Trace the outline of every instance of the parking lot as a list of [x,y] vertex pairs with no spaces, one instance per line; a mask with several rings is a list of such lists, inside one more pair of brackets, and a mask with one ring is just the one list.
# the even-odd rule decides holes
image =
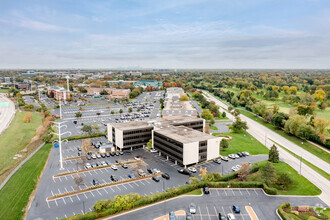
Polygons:
[[[49,219],[62,218],[76,214],[90,211],[95,202],[99,200],[112,198],[116,195],[121,195],[133,192],[142,195],[147,195],[163,191],[168,188],[186,184],[190,177],[177,172],[178,165],[161,157],[156,153],[150,153],[142,149],[138,149],[129,154],[125,153],[119,156],[112,156],[104,158],[87,160],[83,163],[79,163],[77,159],[64,161],[64,170],[59,170],[60,166],[59,161],[59,148],[53,148],[48,162],[30,210],[27,219],[34,219],[38,217],[45,219]],[[55,195],[86,188],[92,186],[93,179],[97,179],[99,183],[111,183],[110,176],[115,175],[119,180],[128,179],[128,174],[133,174],[137,177],[137,170],[139,167],[145,171],[149,168],[156,168],[165,173],[170,174],[170,180],[166,180],[162,178],[160,182],[154,182],[151,178],[105,187],[57,199],[45,200],[49,197]],[[264,154],[259,156],[250,156],[227,162],[222,162],[222,166],[212,161],[196,167],[207,167],[208,172],[218,172],[222,171],[225,173],[231,172],[232,165],[244,162],[252,162],[266,159]],[[99,169],[85,169],[85,163],[93,163],[105,161],[112,165],[117,160],[120,162],[130,160],[134,160],[134,156],[140,156],[144,163],[138,166],[132,165],[128,165],[127,169],[118,166],[118,170],[114,170],[109,166]],[[77,147],[80,147],[82,140],[77,140],[63,143],[62,149],[64,159],[76,156],[78,152]],[[68,175],[56,177],[57,174],[65,172],[73,172],[78,170],[82,170],[81,175],[85,182],[78,187],[75,183],[73,175]],[[92,139],[92,141],[107,141],[104,137]],[[194,176],[199,176],[199,168],[193,175]]]
[[24,101],[26,105],[29,105],[31,104],[35,107],[33,108],[37,108],[40,107],[39,103],[35,101],[34,97],[32,96],[22,96]]
[[[197,213],[192,215],[192,219],[197,220],[213,220],[218,219],[218,213],[226,215],[231,212],[234,215],[236,220],[247,220],[251,219],[246,210],[245,206],[251,206],[260,220],[272,220],[279,219],[276,213],[276,209],[278,205],[285,202],[289,202],[295,206],[299,205],[306,206],[327,206],[317,197],[291,196],[268,196],[260,189],[210,189],[210,194],[199,196],[189,196],[179,197],[165,202],[161,202],[154,205],[111,218],[112,219],[124,220],[133,219],[153,219],[167,214],[171,211],[182,210],[189,212],[189,206],[192,202],[196,205]],[[241,209],[239,214],[233,212],[232,208],[233,204],[237,206]],[[185,217],[181,217],[177,220],[185,219]]]

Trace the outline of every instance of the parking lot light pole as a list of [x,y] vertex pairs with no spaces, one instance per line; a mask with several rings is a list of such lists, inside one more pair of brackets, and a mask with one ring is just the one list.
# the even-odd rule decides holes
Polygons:
[[62,119],[62,107],[61,109],[62,104],[60,100],[59,104],[60,108],[60,119]]
[[[66,123],[66,121],[62,121],[64,122],[52,122],[57,125],[58,131],[57,136],[58,134],[58,139],[60,155],[60,170],[63,170],[64,169],[63,166],[62,149],[62,142],[65,141],[67,142],[67,139],[66,139],[62,141],[62,137],[61,136],[65,134],[70,134],[71,136],[71,132],[67,131],[68,132],[61,133],[61,128],[67,127],[67,125],[63,125],[61,124]],[[52,133],[55,134],[57,133]]]

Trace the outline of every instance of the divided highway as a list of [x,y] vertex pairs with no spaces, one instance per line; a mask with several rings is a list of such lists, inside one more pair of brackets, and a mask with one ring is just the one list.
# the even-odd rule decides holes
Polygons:
[[15,104],[3,94],[0,93],[0,130],[0,134],[7,128],[11,121],[14,116],[15,112]]
[[[253,136],[260,142],[264,144],[269,148],[274,144],[271,140],[272,140],[283,146],[298,155],[303,157],[303,158],[328,173],[330,169],[330,164],[324,161],[281,136],[266,127],[243,115],[239,115],[242,121],[246,121],[249,128],[247,131]],[[281,160],[287,163],[300,173],[300,168],[301,170],[301,174],[310,181],[322,190],[320,197],[329,207],[330,205],[330,182],[325,178],[315,171],[308,166],[302,163],[301,168],[300,166],[301,161],[277,145],[280,155]],[[225,111],[227,116],[230,120],[234,120],[234,116],[230,114],[227,110],[228,106],[224,103],[220,101],[208,92],[202,91],[207,94],[206,98],[210,101],[214,101],[218,105],[223,108],[218,109],[222,112]]]

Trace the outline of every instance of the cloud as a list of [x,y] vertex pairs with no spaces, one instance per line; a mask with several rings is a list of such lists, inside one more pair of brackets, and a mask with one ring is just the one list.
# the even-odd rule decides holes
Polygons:
[[44,22],[32,19],[25,16],[17,13],[16,11],[11,17],[6,19],[1,19],[0,17],[0,22],[4,24],[27,29],[39,31],[61,32],[74,32],[79,31],[78,29],[74,28],[70,28],[58,25],[51,24]]

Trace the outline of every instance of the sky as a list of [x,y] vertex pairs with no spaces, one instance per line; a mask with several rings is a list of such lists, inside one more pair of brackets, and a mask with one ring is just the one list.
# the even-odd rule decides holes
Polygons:
[[324,0],[165,0],[17,0],[0,0],[0,69],[35,69],[76,68],[84,69],[149,68],[218,69],[241,69],[245,68],[272,69],[330,69],[330,0]]

